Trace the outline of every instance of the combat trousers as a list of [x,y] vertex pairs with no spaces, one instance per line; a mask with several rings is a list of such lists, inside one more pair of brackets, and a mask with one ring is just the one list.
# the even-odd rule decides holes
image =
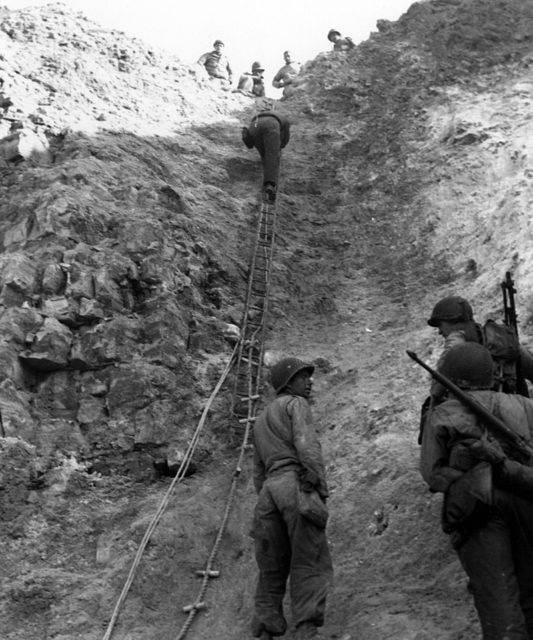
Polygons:
[[325,530],[320,529],[300,516],[297,509],[297,475],[295,471],[287,471],[266,480],[259,495],[254,516],[255,555],[259,573],[255,597],[255,611],[251,631],[258,637],[264,629],[276,636],[285,634],[287,623],[283,611],[283,600],[286,590],[287,581],[290,576],[290,594],[292,621],[295,625],[307,621],[319,626],[323,626],[327,591],[332,579],[332,565]]
[[259,117],[251,123],[249,130],[254,142],[254,144],[262,158],[263,168],[263,184],[269,182],[277,186],[281,154],[280,125],[277,119],[269,116],[263,117]]
[[491,512],[488,521],[470,535],[457,551],[462,564],[469,578],[469,588],[474,597],[474,602],[480,619],[484,640],[533,640],[533,503],[496,489],[495,494],[495,506],[490,508]]

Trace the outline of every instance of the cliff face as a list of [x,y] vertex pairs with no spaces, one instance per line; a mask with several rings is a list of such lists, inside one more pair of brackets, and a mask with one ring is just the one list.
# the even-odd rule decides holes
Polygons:
[[[7,640],[101,639],[144,531],[169,484],[155,472],[180,461],[205,402],[232,351],[224,336],[228,324],[240,324],[257,209],[260,172],[257,155],[240,144],[239,128],[255,109],[250,98],[220,90],[172,57],[53,5],[43,10],[0,11],[1,75],[11,103],[0,122],[0,243],[0,408],[2,419],[0,446],[0,635]],[[436,299],[453,292],[470,298],[478,318],[500,314],[499,283],[507,269],[516,277],[522,340],[526,345],[533,335],[533,253],[530,240],[533,13],[531,0],[434,0],[415,4],[397,23],[379,22],[379,31],[349,54],[326,54],[306,64],[293,95],[276,106],[293,120],[292,139],[283,156],[268,343],[272,355],[290,352],[317,362],[315,416],[321,428],[332,488],[330,533],[336,572],[325,635],[335,639],[448,640],[481,636],[462,573],[439,526],[439,497],[429,495],[417,472],[418,409],[428,382],[405,358],[406,347],[434,362],[441,344],[425,322]],[[196,473],[180,484],[143,558],[113,638],[174,638],[197,587],[194,571],[205,565],[231,479],[236,431],[229,417],[229,388],[219,396],[194,464]],[[252,545],[248,534],[254,499],[247,459],[232,516],[220,550],[221,577],[207,592],[208,611],[196,619],[190,637],[247,638],[254,581]]]

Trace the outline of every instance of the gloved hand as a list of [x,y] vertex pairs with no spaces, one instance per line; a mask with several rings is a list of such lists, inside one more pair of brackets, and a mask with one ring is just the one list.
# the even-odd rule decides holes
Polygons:
[[480,460],[486,461],[493,465],[497,465],[502,463],[506,460],[506,456],[499,442],[496,440],[486,441],[488,440],[476,440],[470,445],[469,450],[474,457]]

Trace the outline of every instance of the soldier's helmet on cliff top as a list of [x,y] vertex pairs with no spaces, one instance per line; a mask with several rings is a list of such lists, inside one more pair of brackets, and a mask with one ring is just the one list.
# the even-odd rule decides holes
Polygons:
[[480,344],[472,342],[466,342],[451,348],[445,355],[441,370],[441,373],[447,377],[459,387],[467,389],[489,389],[493,387],[493,360],[487,348]]
[[258,72],[264,72],[265,70],[264,66],[259,61],[255,61],[252,65],[251,69],[253,73]]
[[294,357],[289,357],[281,360],[274,365],[271,370],[270,377],[271,383],[276,393],[278,393],[285,388],[292,378],[298,373],[303,370],[308,370],[311,376],[313,374],[315,367],[311,364]]
[[449,322],[465,322],[473,320],[473,312],[471,307],[467,300],[458,296],[449,296],[440,300],[433,309],[431,316],[427,322],[430,326],[438,327],[440,322],[444,321]]
[[334,29],[330,29],[327,35],[327,39],[332,42],[334,42],[336,36],[341,36],[341,34],[338,30]]

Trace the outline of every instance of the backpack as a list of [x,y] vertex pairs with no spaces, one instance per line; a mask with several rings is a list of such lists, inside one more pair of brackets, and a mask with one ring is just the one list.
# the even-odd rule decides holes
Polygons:
[[492,357],[494,365],[494,370],[495,390],[513,394],[518,393],[527,396],[527,385],[523,390],[520,384],[519,376],[520,358],[520,349],[517,335],[514,329],[507,325],[498,323],[493,320],[488,320],[482,328],[483,345],[488,349]]

